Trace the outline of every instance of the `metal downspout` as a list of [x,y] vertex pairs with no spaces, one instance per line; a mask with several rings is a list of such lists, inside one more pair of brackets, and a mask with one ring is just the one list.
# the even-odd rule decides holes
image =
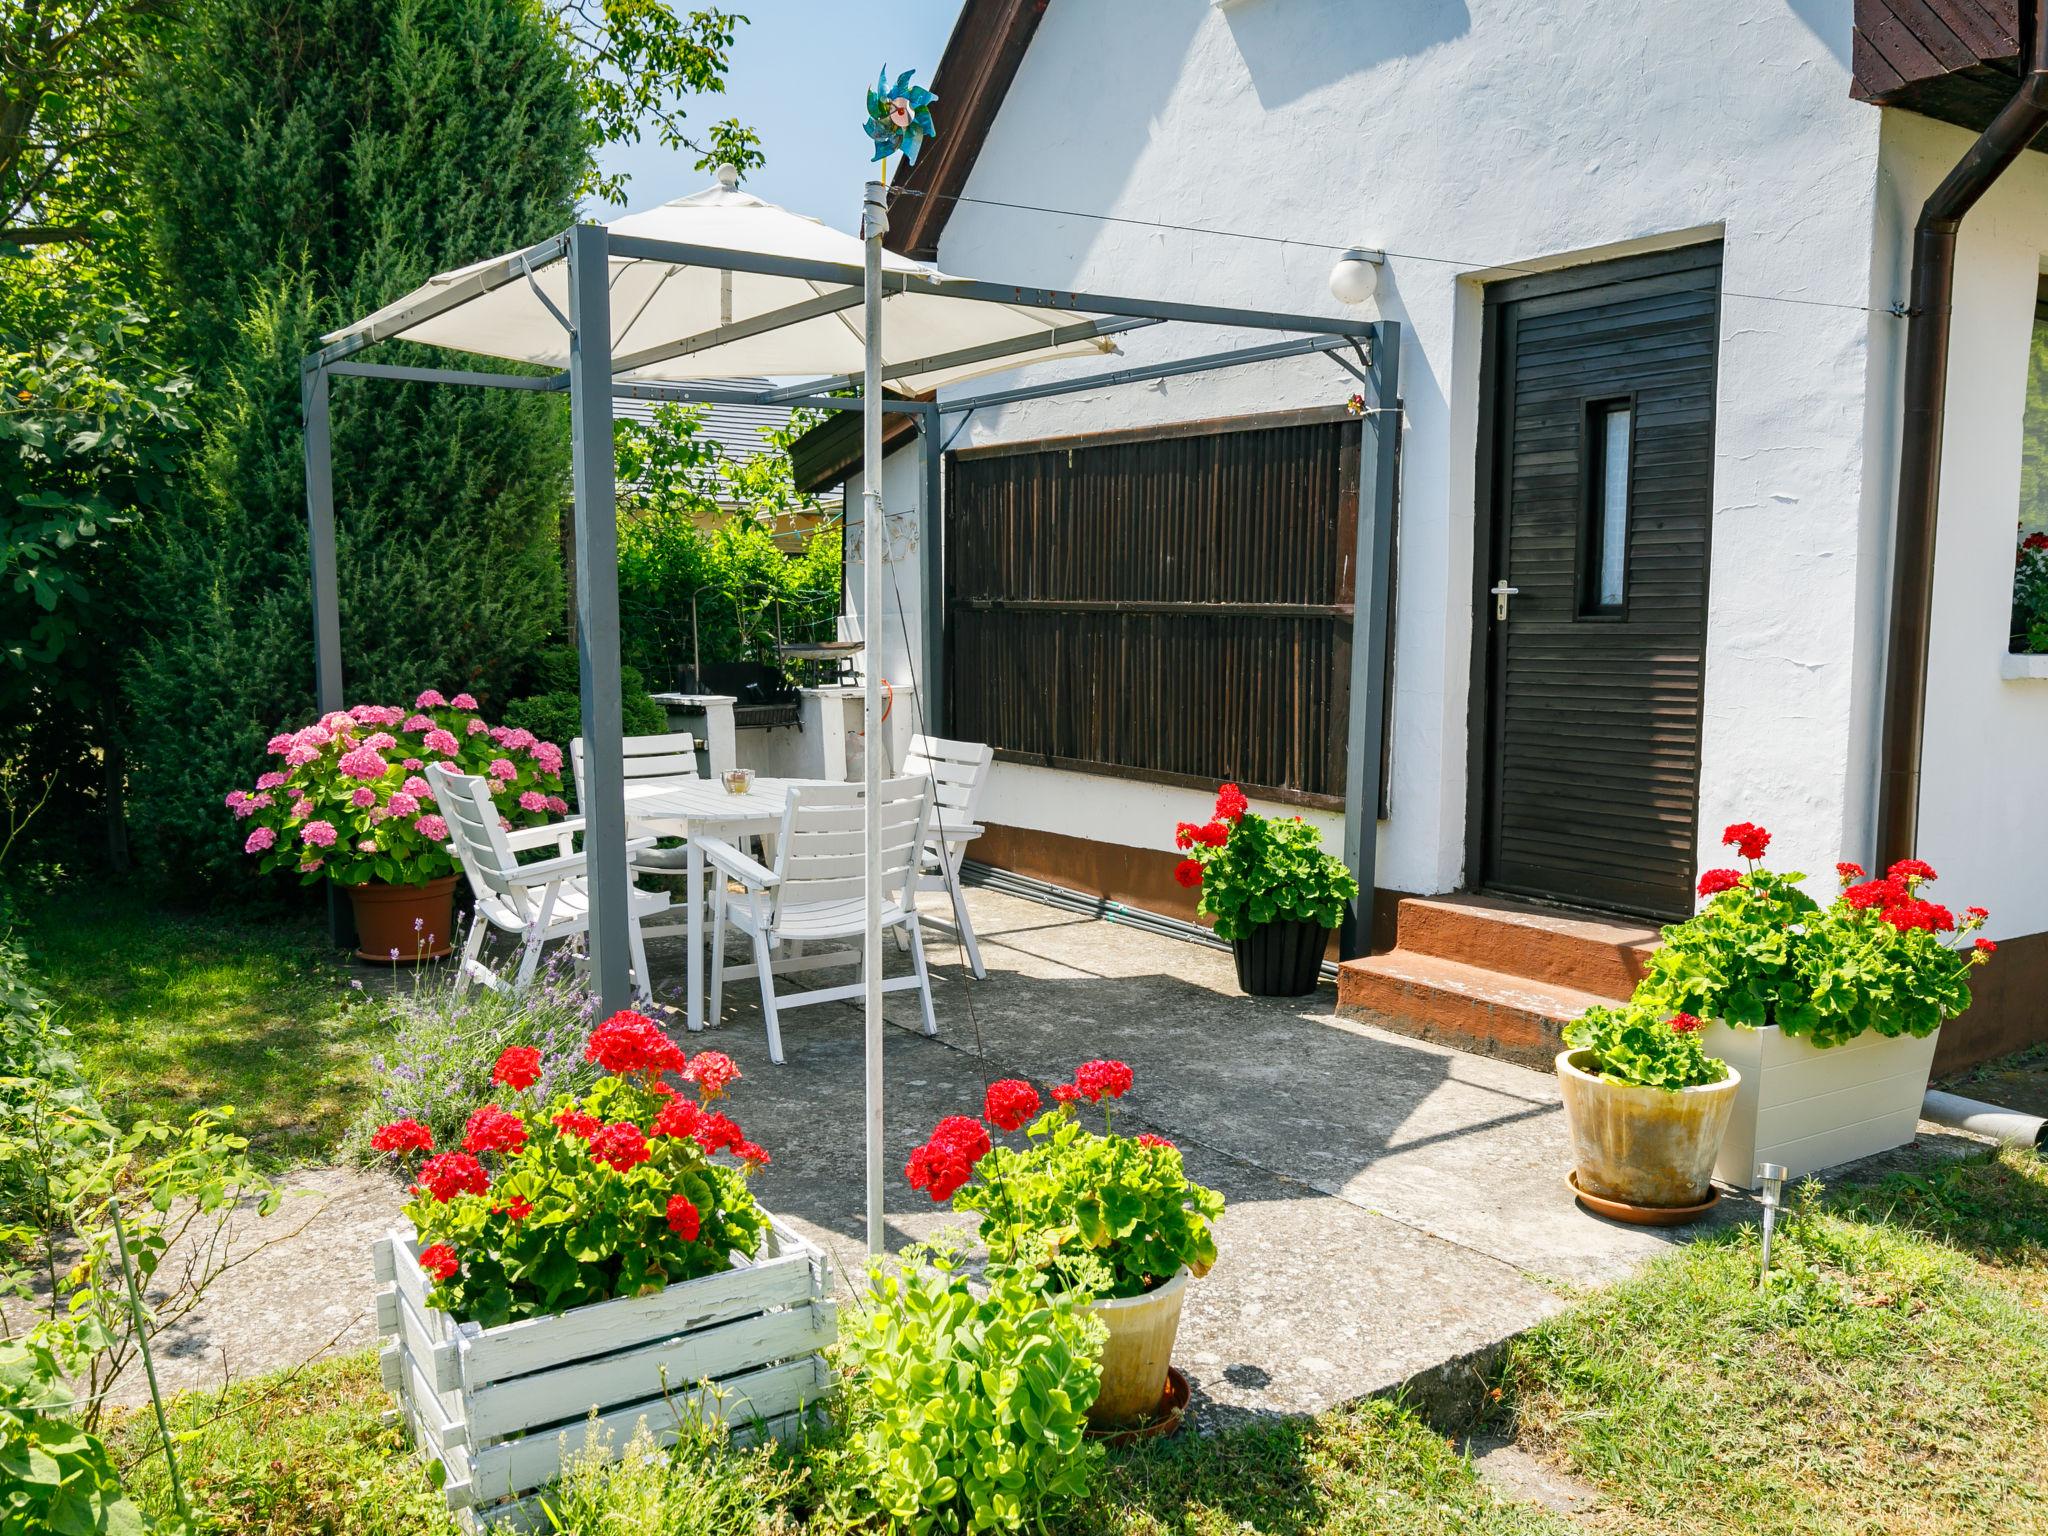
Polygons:
[[1905,365],[1902,427],[1876,828],[1877,868],[1914,854],[1917,831],[1943,433],[1957,238],[1962,219],[2048,124],[2048,30],[2036,12],[2029,69],[2014,95],[1927,200],[1915,228]]

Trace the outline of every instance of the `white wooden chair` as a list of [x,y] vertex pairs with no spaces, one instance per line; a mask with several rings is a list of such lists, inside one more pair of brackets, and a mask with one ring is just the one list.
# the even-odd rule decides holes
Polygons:
[[[623,776],[627,787],[659,786],[666,783],[699,780],[695,738],[687,732],[624,737],[622,741]],[[647,839],[645,846],[633,845],[630,866],[633,873],[681,879],[687,872],[687,843],[666,849]],[[587,783],[584,737],[573,738],[570,751],[573,780],[580,801]],[[673,920],[645,930],[659,936],[685,931],[687,925],[685,908],[678,903]]]
[[951,899],[956,927],[976,979],[985,979],[986,974],[977,946],[959,878],[967,845],[984,831],[974,818],[994,754],[989,745],[949,740],[920,734],[912,736],[903,773],[928,779],[933,787],[933,809],[917,884],[919,890],[946,891]]
[[[702,855],[715,871],[709,1018],[719,1019],[725,977],[759,979],[771,1061],[783,1063],[779,1010],[862,996],[863,981],[777,997],[775,973],[860,964],[860,948],[812,950],[775,959],[773,952],[787,943],[793,951],[815,940],[860,940],[865,923],[863,790],[860,785],[804,785],[791,789],[780,827],[772,870],[720,838],[700,839]],[[926,1036],[938,1033],[913,886],[925,834],[930,792],[926,779],[887,779],[880,787],[882,833],[881,924],[908,937],[914,973],[882,982],[883,991],[919,990]],[[727,967],[723,932],[728,924],[751,938],[753,964]]]
[[[455,773],[442,763],[430,764],[426,774],[450,836],[449,848],[459,861],[475,897],[476,913],[457,978],[459,991],[472,979],[514,996],[530,983],[544,943],[585,933],[589,928],[588,852],[572,852],[572,836],[585,828],[581,817],[511,833],[500,825],[500,814],[484,778]],[[636,992],[652,997],[641,922],[669,908],[669,896],[632,886],[629,901],[629,940]],[[524,953],[510,983],[481,960],[483,944],[493,928],[522,939]],[[523,865],[515,855],[554,843],[557,856]],[[628,842],[629,857],[652,839]]]

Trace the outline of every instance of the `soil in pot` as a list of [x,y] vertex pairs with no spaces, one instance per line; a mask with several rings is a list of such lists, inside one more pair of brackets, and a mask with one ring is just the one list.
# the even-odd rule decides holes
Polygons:
[[359,959],[389,964],[395,951],[400,962],[443,958],[452,952],[455,876],[448,876],[416,885],[393,885],[374,881],[347,887],[354,913]]
[[1240,988],[1251,996],[1288,997],[1304,996],[1314,992],[1319,981],[1321,964],[1327,949],[1329,930],[1312,921],[1292,920],[1263,923],[1232,944]]
[[1676,1090],[1640,1087],[1605,1080],[1591,1070],[1587,1053],[1566,1051],[1557,1056],[1557,1070],[1576,1162],[1574,1187],[1587,1194],[1634,1207],[1698,1207],[1710,1197],[1713,1169],[1742,1079],[1733,1067],[1722,1081]]
[[1183,1301],[1191,1273],[1184,1265],[1170,1281],[1136,1297],[1106,1299],[1094,1302],[1091,1308],[1108,1330],[1103,1349],[1101,1390],[1087,1418],[1097,1428],[1127,1428],[1147,1424],[1159,1413]]

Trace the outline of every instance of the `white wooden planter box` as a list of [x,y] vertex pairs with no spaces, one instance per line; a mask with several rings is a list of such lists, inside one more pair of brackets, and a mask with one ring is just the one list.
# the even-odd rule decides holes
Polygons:
[[641,1421],[662,1444],[675,1439],[679,1412],[725,1419],[750,1436],[758,1426],[777,1436],[798,1427],[830,1385],[822,1352],[837,1334],[826,1256],[773,1218],[759,1257],[724,1272],[675,1285],[656,1295],[614,1300],[485,1329],[428,1307],[429,1279],[418,1266],[413,1235],[395,1229],[375,1245],[382,1372],[422,1457],[445,1467],[444,1494],[467,1528],[529,1524],[534,1513],[525,1497],[557,1477],[564,1457],[583,1450],[594,1411],[599,1437],[621,1451]]
[[1714,1174],[1725,1183],[1744,1189],[1756,1188],[1755,1167],[1760,1160],[1782,1164],[1793,1178],[1900,1146],[1913,1139],[1939,1036],[1893,1038],[1870,1033],[1825,1050],[1772,1026],[1753,1030],[1709,1023],[1702,1039],[1706,1054],[1726,1060],[1743,1078]]

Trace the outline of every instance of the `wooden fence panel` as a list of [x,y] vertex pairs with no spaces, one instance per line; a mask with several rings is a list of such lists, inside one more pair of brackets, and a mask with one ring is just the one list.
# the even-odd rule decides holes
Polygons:
[[946,530],[948,731],[956,738],[989,742],[1002,757],[1199,786],[1233,778],[1248,789],[1303,804],[1341,805],[1351,642],[1359,423],[1343,418],[1276,427],[1220,429],[952,455]]

